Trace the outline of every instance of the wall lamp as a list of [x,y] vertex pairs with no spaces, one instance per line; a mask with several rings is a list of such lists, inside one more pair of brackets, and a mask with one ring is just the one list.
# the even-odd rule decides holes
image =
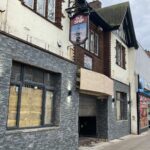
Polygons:
[[112,98],[112,102],[114,103],[115,102],[115,98]]
[[68,92],[68,96],[72,96],[72,91],[70,89]]
[[128,104],[131,104],[131,101],[128,101]]

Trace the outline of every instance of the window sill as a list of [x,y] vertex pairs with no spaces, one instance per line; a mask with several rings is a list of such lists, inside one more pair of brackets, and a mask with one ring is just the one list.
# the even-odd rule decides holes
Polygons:
[[116,120],[118,124],[119,123],[124,122],[128,122],[128,120]]
[[41,128],[36,128],[32,129],[34,128],[30,129],[20,129],[8,130],[7,129],[6,134],[10,134],[23,133],[35,132],[48,131],[53,130],[57,130],[61,128],[59,126],[55,126],[53,127],[47,127],[43,128],[45,127]]
[[123,67],[116,63],[117,66],[124,70],[125,70],[127,69]]

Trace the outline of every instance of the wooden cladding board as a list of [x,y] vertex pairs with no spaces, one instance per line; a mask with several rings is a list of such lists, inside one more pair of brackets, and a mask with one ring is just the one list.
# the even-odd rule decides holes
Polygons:
[[8,113],[8,117],[7,126],[10,127],[15,127],[16,125],[16,120],[17,108],[18,94],[18,87],[14,86],[11,86],[10,89],[9,104]]
[[19,127],[25,127],[40,126],[41,122],[42,105],[42,90],[40,89],[36,89],[25,87],[23,87],[22,90],[21,101],[20,116]]

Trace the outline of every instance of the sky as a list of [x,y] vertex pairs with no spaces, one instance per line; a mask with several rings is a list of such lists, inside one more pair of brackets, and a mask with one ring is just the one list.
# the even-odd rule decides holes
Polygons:
[[[130,2],[131,11],[134,25],[136,35],[137,39],[141,46],[145,49],[150,50],[150,0],[100,0],[102,3],[102,7],[104,7],[115,4],[128,1]],[[94,0],[87,0],[89,2]]]

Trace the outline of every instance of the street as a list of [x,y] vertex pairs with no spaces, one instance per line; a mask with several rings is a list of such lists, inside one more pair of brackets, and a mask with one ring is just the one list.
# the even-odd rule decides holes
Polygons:
[[147,132],[140,135],[131,135],[124,137],[121,138],[117,140],[114,140],[109,142],[103,143],[105,142],[98,143],[88,147],[80,147],[79,150],[150,150],[150,131]]

